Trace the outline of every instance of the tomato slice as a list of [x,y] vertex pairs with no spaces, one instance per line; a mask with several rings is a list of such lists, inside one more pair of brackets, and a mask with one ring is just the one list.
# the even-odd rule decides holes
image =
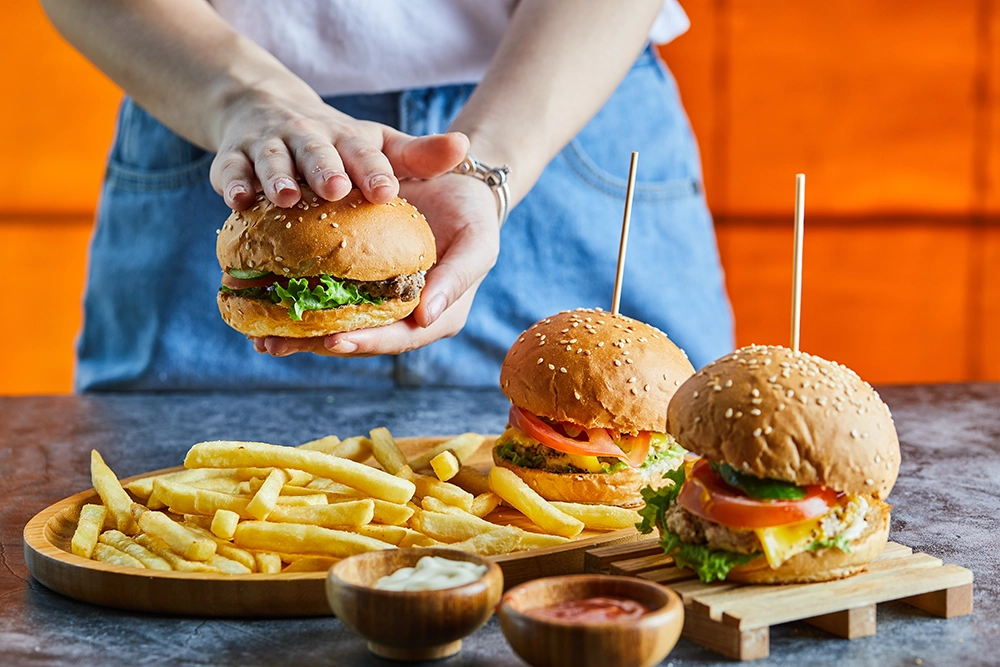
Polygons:
[[625,434],[620,435],[620,442],[628,452],[628,462],[631,467],[639,467],[645,460],[648,454],[651,443],[651,432],[647,431],[642,431],[636,436]]
[[628,462],[629,457],[614,442],[604,429],[592,429],[587,431],[588,440],[577,440],[561,434],[537,417],[515,406],[511,406],[509,420],[511,424],[542,444],[555,450],[574,455],[613,457]]
[[237,290],[268,286],[278,280],[279,276],[273,274],[260,278],[247,280],[236,278],[227,271],[222,273],[222,284],[230,289]]
[[701,459],[695,463],[687,480],[680,490],[677,501],[681,506],[699,517],[732,528],[748,529],[778,526],[812,519],[826,514],[836,502],[839,493],[818,485],[806,486],[806,497],[796,500],[757,500],[746,496],[743,492],[728,485],[711,469],[708,461]]

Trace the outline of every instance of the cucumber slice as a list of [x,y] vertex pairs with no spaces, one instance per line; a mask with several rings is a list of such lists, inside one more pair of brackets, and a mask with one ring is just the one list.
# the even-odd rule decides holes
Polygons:
[[270,272],[263,272],[246,269],[230,268],[227,272],[234,277],[241,280],[252,280],[262,278],[273,274]]

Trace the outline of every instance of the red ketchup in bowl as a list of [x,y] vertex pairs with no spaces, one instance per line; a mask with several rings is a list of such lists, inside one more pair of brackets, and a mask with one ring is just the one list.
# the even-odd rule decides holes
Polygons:
[[577,600],[568,600],[552,605],[524,611],[526,615],[543,620],[586,624],[618,622],[637,619],[650,611],[648,607],[637,601],[625,598],[609,596],[598,596]]

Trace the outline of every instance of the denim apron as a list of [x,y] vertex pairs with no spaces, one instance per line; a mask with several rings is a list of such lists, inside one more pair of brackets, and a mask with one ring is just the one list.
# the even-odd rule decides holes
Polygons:
[[[502,358],[519,333],[538,320],[564,309],[611,306],[631,150],[640,151],[620,312],[663,329],[699,367],[733,349],[733,324],[711,220],[703,194],[698,150],[672,77],[651,49],[647,47],[606,105],[550,163],[533,189],[512,212],[501,234],[500,258],[479,289],[466,326],[458,335],[401,355],[344,359],[301,354],[278,358],[256,353],[249,341],[222,321],[215,301],[221,274],[215,253],[216,233],[231,211],[209,185],[211,155],[177,136],[126,97],[121,106],[90,250],[83,330],[79,338],[76,386],[78,391],[163,390],[225,390],[280,388],[439,386],[496,387]],[[445,132],[475,87],[465,84],[382,94],[328,98],[327,103],[354,117],[376,121],[415,135]]]

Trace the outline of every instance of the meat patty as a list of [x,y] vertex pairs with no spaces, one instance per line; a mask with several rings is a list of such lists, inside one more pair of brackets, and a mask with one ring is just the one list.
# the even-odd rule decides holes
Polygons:
[[710,549],[723,550],[736,553],[749,554],[760,552],[762,547],[756,534],[751,530],[737,530],[703,519],[674,503],[667,510],[665,518],[668,529],[679,536],[685,542],[691,544],[706,544]]
[[399,299],[405,302],[410,301],[418,297],[425,284],[425,272],[419,272],[415,274],[397,276],[383,281],[364,281],[344,280],[344,282],[355,285],[362,292],[376,298]]

